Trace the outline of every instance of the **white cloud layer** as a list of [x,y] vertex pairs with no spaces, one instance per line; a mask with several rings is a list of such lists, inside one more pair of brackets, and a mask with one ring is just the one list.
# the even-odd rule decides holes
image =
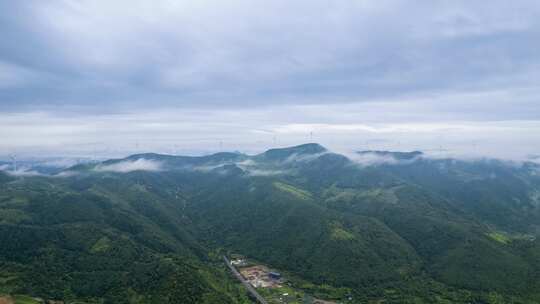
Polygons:
[[534,0],[512,1],[501,0],[485,1],[340,0],[258,1],[245,0],[217,1],[120,0],[42,1],[0,1],[0,36],[0,124],[0,154],[67,155],[98,157],[122,156],[137,152],[196,154],[221,150],[257,152],[270,148],[314,141],[337,150],[444,150],[452,154],[520,158],[540,152],[540,38],[540,4]]
[[[179,110],[135,112],[111,115],[88,115],[66,116],[44,113],[0,114],[0,138],[10,138],[0,142],[0,155],[16,154],[34,156],[58,155],[95,158],[118,157],[136,153],[151,152],[174,154],[202,154],[221,150],[251,153],[261,152],[270,148],[287,146],[310,142],[318,142],[332,150],[341,151],[363,150],[424,151],[443,151],[455,155],[472,155],[521,159],[531,155],[537,155],[540,150],[540,120],[461,120],[459,116],[438,115],[434,110],[415,111],[413,116],[397,115],[390,121],[385,120],[403,106],[399,103],[378,104],[380,103],[354,105],[280,106],[232,111],[220,109],[200,111]],[[412,109],[417,106],[411,102]]]
[[11,76],[0,83],[14,88],[4,93],[4,108],[17,108],[23,105],[44,108],[54,105],[67,105],[107,112],[117,108],[182,105],[189,106],[202,104],[248,106],[279,103],[348,102],[400,95],[417,94],[477,92],[496,89],[514,92],[537,87],[539,77],[538,36],[540,32],[540,4],[533,0],[512,1],[494,0],[489,2],[460,0],[452,1],[371,0],[359,1],[338,0],[260,1],[237,0],[227,1],[157,1],[99,0],[68,1],[52,0],[48,1],[23,1],[0,4],[0,17],[4,22],[0,33],[5,38],[0,49],[0,68],[8,67]]
[[346,157],[358,164],[362,166],[368,166],[388,164],[389,165],[405,164],[410,163],[416,159],[400,160],[390,155],[379,155],[375,153],[364,153],[360,154],[352,152],[354,153],[345,153]]
[[136,160],[131,161],[131,160],[123,161],[116,163],[112,164],[98,165],[94,170],[102,172],[107,172],[126,173],[136,171],[154,171],[154,172],[163,170],[162,163],[157,161],[141,158]]
[[247,169],[248,175],[253,176],[270,176],[283,175],[290,174],[291,172],[284,170],[278,170],[260,169],[249,169],[248,171]]
[[45,175],[35,171],[28,168],[19,168],[15,171],[13,170],[9,170],[3,171],[10,175],[20,177],[40,176],[44,176]]

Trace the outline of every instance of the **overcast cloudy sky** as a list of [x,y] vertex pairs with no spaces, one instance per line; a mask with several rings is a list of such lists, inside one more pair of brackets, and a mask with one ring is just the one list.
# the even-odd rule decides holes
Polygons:
[[53,155],[119,155],[143,151],[175,153],[199,153],[220,150],[260,151],[267,148],[316,141],[337,150],[356,149],[428,150],[458,154],[520,158],[540,153],[540,4],[537,0],[435,1],[364,0],[180,1],[55,1],[0,1],[0,154]]

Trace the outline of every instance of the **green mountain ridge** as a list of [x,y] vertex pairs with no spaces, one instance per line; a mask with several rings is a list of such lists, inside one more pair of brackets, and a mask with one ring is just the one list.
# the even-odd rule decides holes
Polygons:
[[[383,153],[385,157],[406,158],[406,163],[382,163],[365,166],[315,143],[275,150],[252,156],[236,153],[221,153],[200,157],[143,154],[65,169],[61,175],[18,178],[0,173],[0,242],[5,245],[0,247],[0,293],[25,294],[51,299],[99,303],[248,303],[245,293],[221,263],[220,254],[228,252],[240,253],[282,270],[315,285],[349,288],[356,302],[382,301],[392,303],[540,303],[540,244],[538,240],[540,217],[538,166],[531,163],[517,166],[495,161],[469,161],[427,159],[417,154]],[[121,170],[117,165],[130,164]]]

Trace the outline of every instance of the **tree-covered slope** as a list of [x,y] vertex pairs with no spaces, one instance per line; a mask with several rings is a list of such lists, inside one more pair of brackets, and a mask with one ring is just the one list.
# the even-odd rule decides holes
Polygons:
[[174,208],[165,210],[158,198],[139,185],[117,179],[91,176],[80,180],[49,178],[34,178],[15,181],[1,186],[0,208],[0,274],[4,279],[0,292],[35,295],[47,299],[75,300],[80,299],[90,302],[121,303],[217,303],[236,303],[244,298],[234,283],[227,275],[222,267],[216,267],[207,254],[183,228],[183,224],[171,212]]
[[538,207],[539,187],[538,167],[533,164],[516,165],[497,161],[428,160],[420,153],[364,152],[361,157],[374,154],[384,160],[366,164],[329,151],[315,143],[290,148],[275,149],[253,156],[236,153],[222,153],[201,157],[191,157],[143,154],[101,163],[75,166],[55,176],[18,178],[0,174],[0,236],[5,244],[0,250],[0,285],[4,292],[21,293],[59,299],[105,300],[112,303],[233,303],[247,300],[233,280],[226,275],[216,253],[229,251],[243,254],[317,285],[349,288],[357,301],[385,300],[389,303],[418,302],[494,303],[498,300],[535,304],[540,288],[540,245],[537,239],[539,218]]

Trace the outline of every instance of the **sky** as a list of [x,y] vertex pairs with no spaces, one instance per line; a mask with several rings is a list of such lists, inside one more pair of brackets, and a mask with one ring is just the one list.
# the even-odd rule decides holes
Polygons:
[[540,4],[537,0],[421,1],[380,0],[166,1],[38,0],[16,1],[0,0],[0,155],[112,157],[147,151],[180,154],[200,154],[222,150],[255,153],[266,149],[316,141],[336,151],[373,150],[420,150],[466,157],[484,156],[515,159],[540,156]]

